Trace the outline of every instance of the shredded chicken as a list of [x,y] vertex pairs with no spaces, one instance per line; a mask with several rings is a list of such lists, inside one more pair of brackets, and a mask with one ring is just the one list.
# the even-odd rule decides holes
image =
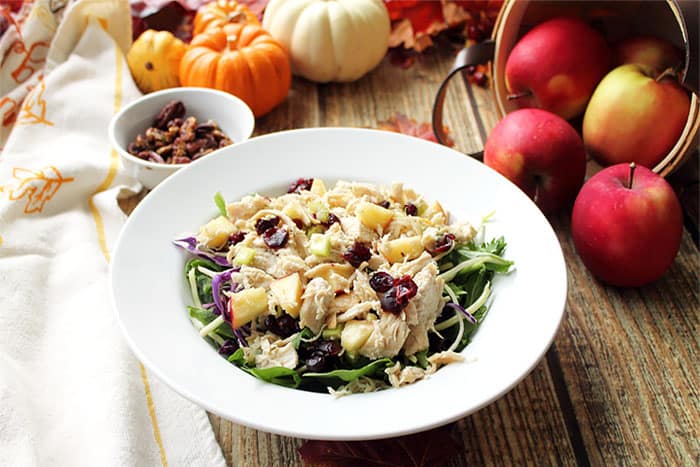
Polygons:
[[422,379],[426,376],[426,371],[419,367],[412,366],[408,366],[402,369],[401,365],[398,361],[394,366],[386,369],[385,372],[388,375],[390,384],[394,387],[399,387],[403,385],[410,384]]
[[311,280],[307,285],[302,297],[302,303],[300,311],[300,327],[308,327],[315,333],[320,332],[322,326],[326,320],[329,306],[335,295],[333,290],[328,282],[322,278],[318,277]]
[[466,359],[460,354],[452,351],[443,351],[434,354],[429,357],[428,356],[429,368],[425,371],[429,374],[434,373],[439,367],[453,363],[462,362]]
[[365,319],[368,313],[372,310],[381,310],[381,303],[377,300],[361,302],[351,306],[341,313],[337,314],[337,321],[343,323],[355,319]]
[[365,243],[370,243],[378,238],[378,234],[373,230],[362,224],[358,218],[353,216],[348,216],[340,219],[343,231],[348,237],[354,240]]
[[429,344],[428,337],[428,331],[432,326],[442,309],[442,291],[445,283],[442,278],[437,277],[438,270],[434,262],[430,262],[423,269],[414,276],[414,281],[418,287],[418,292],[405,311],[409,325],[410,333],[403,348],[406,355],[411,355],[419,351],[427,349]]
[[227,206],[227,211],[229,218],[239,221],[246,221],[252,217],[258,212],[266,208],[269,204],[269,199],[265,197],[256,194],[254,195],[245,195],[240,201],[229,203]]
[[299,364],[298,355],[294,345],[293,341],[281,340],[275,337],[268,335],[257,335],[249,346],[254,352],[255,366],[258,368],[283,367],[293,369]]
[[373,326],[372,332],[367,340],[359,350],[360,354],[372,359],[384,357],[392,357],[398,354],[402,347],[410,331],[408,325],[402,317],[386,312],[380,312],[380,318],[371,322]]
[[239,272],[231,274],[232,282],[242,285],[245,288],[254,288],[256,287],[269,288],[270,284],[274,279],[274,278],[262,270],[254,267],[242,266]]

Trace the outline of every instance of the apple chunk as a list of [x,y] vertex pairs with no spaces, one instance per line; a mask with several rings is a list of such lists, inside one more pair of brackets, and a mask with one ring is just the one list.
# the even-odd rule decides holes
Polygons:
[[413,259],[419,256],[423,251],[423,247],[420,236],[413,236],[411,237],[403,237],[385,242],[380,245],[378,249],[386,258],[391,263],[395,263]]
[[219,248],[225,245],[231,234],[235,233],[237,229],[229,219],[223,216],[219,216],[204,225],[197,236],[197,240],[202,243],[211,248]]
[[301,304],[302,284],[299,273],[295,273],[275,280],[270,284],[270,291],[284,311],[293,317],[298,317]]
[[341,333],[341,345],[346,351],[351,352],[356,351],[362,347],[372,333],[374,328],[373,324],[367,321],[362,321],[354,320],[346,323]]
[[232,318],[233,329],[236,329],[250,322],[258,316],[268,310],[268,298],[264,288],[250,288],[232,295],[229,302],[229,308]]
[[356,215],[361,222],[366,226],[372,229],[376,230],[380,227],[383,228],[387,226],[393,217],[393,212],[390,210],[369,202],[361,202],[356,209]]

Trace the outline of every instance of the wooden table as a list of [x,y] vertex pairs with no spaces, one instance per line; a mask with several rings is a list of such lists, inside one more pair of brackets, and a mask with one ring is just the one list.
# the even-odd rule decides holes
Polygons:
[[[569,212],[551,218],[567,262],[569,288],[565,316],[553,345],[529,376],[499,400],[457,423],[464,450],[450,465],[700,465],[700,349],[698,331],[700,313],[699,284],[700,254],[688,230],[684,232],[681,248],[674,264],[664,277],[652,285],[636,289],[606,287],[592,278],[576,255],[569,229]],[[422,122],[430,122],[432,103],[439,83],[452,64],[453,52],[445,48],[421,55],[412,68],[404,69],[391,65],[387,59],[371,73],[356,83],[319,85],[297,78],[285,103],[257,122],[256,134],[306,127],[327,126],[375,127],[398,112]],[[229,466],[294,466],[303,464],[297,449],[305,440],[269,434],[240,426],[211,415],[211,422]],[[446,100],[446,123],[458,149],[467,152],[479,150],[498,119],[489,90],[454,84]],[[687,183],[687,171],[697,171],[696,161],[690,161],[678,178],[682,184],[682,197],[691,214],[689,225],[697,226],[697,182]],[[138,198],[123,205],[129,211]]]

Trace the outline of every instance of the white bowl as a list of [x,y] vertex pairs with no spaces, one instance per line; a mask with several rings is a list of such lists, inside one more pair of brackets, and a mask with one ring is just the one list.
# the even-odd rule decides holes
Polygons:
[[198,122],[215,121],[219,127],[235,144],[246,140],[251,136],[254,129],[255,121],[252,111],[242,100],[228,93],[208,88],[188,87],[179,87],[146,94],[123,108],[112,118],[108,130],[108,134],[111,144],[119,152],[124,167],[130,175],[135,176],[147,189],[151,189],[171,174],[188,164],[166,164],[147,161],[130,154],[127,150],[128,145],[140,134],[145,132],[162,108],[173,100],[182,101],[186,108],[186,116],[195,116]]
[[[365,129],[327,128],[272,133],[226,148],[179,171],[157,187],[135,208],[119,237],[111,266],[111,294],[118,321],[136,356],[165,383],[190,400],[223,417],[260,430],[309,439],[373,439],[422,431],[466,416],[506,393],[536,365],[553,340],[563,315],[567,291],[565,263],[557,237],[538,208],[516,186],[490,168],[447,147],[401,134]],[[462,352],[467,361],[442,367],[430,378],[405,387],[339,398],[282,387],[258,380],[228,362],[201,338],[188,318],[186,306],[191,303],[183,271],[187,255],[172,244],[173,240],[195,230],[218,213],[213,197],[218,190],[230,202],[252,192],[275,195],[285,192],[289,183],[301,177],[320,177],[329,185],[340,179],[386,184],[398,180],[432,200],[438,200],[455,218],[476,220],[495,210],[495,215],[485,226],[487,238],[504,235],[508,245],[505,256],[515,262],[515,270],[507,276],[497,275],[493,284],[493,301],[489,312],[470,344]]]

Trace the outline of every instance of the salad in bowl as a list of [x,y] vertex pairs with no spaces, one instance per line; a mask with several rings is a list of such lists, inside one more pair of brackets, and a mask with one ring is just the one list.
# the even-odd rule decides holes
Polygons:
[[487,315],[493,275],[510,273],[514,263],[504,258],[506,243],[504,237],[485,239],[482,229],[467,222],[450,222],[449,215],[437,200],[429,200],[397,181],[387,186],[341,180],[328,187],[321,178],[295,180],[284,195],[272,197],[252,193],[229,203],[219,194],[215,195],[218,214],[187,236],[174,241],[189,254],[183,274],[191,296],[188,314],[199,334],[224,358],[252,376],[278,385],[339,396],[402,386],[429,377],[442,366],[463,361],[462,351]]

